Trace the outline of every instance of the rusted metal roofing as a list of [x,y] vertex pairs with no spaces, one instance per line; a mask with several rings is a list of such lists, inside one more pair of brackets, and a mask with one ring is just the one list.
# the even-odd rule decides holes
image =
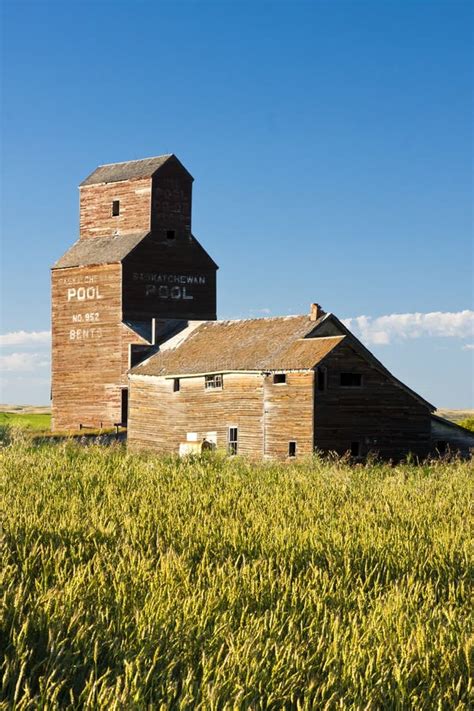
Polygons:
[[118,163],[107,164],[99,166],[80,184],[81,187],[90,185],[123,181],[150,177],[167,161],[174,155],[172,154],[166,154],[160,156]]
[[116,263],[122,261],[127,254],[135,247],[147,236],[148,232],[138,232],[112,237],[102,237],[82,239],[76,241],[66,253],[53,265],[53,269]]
[[226,321],[206,321],[193,330],[187,338],[174,348],[169,348],[160,351],[132,370],[132,374],[157,376],[194,374],[223,371],[297,370],[311,369],[346,337],[342,336],[304,339],[316,327],[318,322],[310,321],[308,316],[287,317]]

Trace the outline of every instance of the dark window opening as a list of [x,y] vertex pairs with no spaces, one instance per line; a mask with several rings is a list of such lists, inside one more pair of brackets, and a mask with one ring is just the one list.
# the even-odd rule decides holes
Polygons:
[[172,240],[175,239],[175,230],[167,230],[166,235],[168,240]]
[[296,441],[290,441],[288,445],[288,456],[291,457],[296,457]]
[[205,389],[207,390],[218,389],[222,389],[223,385],[223,378],[222,374],[216,374],[212,375],[205,375]]
[[180,390],[180,379],[178,378],[174,378],[173,381],[173,392],[179,392]]
[[354,373],[340,373],[340,385],[344,387],[361,387],[362,383],[362,375]]
[[147,345],[131,344],[130,348],[129,361],[129,367],[131,368],[135,366],[144,360],[148,355],[150,351],[150,346]]
[[123,388],[121,391],[121,424],[125,426],[127,425],[128,417],[128,388]]
[[112,216],[119,216],[120,212],[120,201],[118,200],[114,200],[112,203]]
[[284,373],[275,373],[273,377],[273,383],[276,384],[282,384],[286,383],[286,374]]
[[317,387],[318,391],[324,391],[326,388],[326,371],[318,367],[317,372]]
[[238,427],[228,427],[228,451],[230,455],[236,455],[238,450]]
[[350,450],[351,452],[351,456],[356,457],[360,456],[360,442],[356,441],[358,442],[351,442]]
[[447,453],[448,447],[448,443],[449,442],[440,440],[436,442],[436,448],[439,454],[443,455]]

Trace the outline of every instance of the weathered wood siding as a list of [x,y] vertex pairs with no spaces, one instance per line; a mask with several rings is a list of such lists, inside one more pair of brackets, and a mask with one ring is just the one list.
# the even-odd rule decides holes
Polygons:
[[123,260],[123,303],[124,319],[144,319],[154,317],[180,318],[195,320],[214,320],[216,316],[216,266],[194,238],[181,236],[171,240],[154,231]]
[[[150,230],[151,222],[151,200],[152,182],[150,178],[96,185],[84,186],[80,188],[80,238],[102,237],[113,236],[116,231],[120,234],[131,232],[145,232]],[[112,217],[112,203],[115,199],[120,201],[120,215]]]
[[[429,409],[391,379],[373,366],[349,344],[342,344],[324,360],[326,372],[326,389],[322,392],[315,390],[314,439],[316,448],[327,451],[334,451],[342,454],[351,449],[351,443],[359,441],[362,456],[371,451],[377,452],[384,458],[399,458],[410,452],[424,457],[429,451],[431,424]],[[340,387],[340,372],[349,373],[360,373],[362,377],[362,387]]]
[[228,427],[238,427],[238,454],[263,456],[263,376],[255,374],[224,374],[224,386],[222,390],[205,390],[203,376],[180,379],[180,392],[173,392],[173,379],[134,375],[130,379],[128,442],[130,447],[152,449],[160,452],[177,453],[181,442],[185,442],[189,432],[196,433],[200,441],[210,432],[216,432],[218,449],[227,449]]
[[52,271],[52,430],[78,429],[81,424],[94,427],[109,427],[121,420],[121,389],[128,386],[127,372],[129,365],[128,356],[130,343],[147,344],[146,340],[121,323],[121,265],[92,266],[57,270]]
[[287,372],[285,384],[274,384],[272,374],[265,377],[264,384],[265,418],[265,455],[274,458],[287,458],[290,441],[296,441],[296,456],[312,454],[313,448],[313,388],[314,372]]
[[151,226],[153,231],[165,237],[168,230],[175,230],[178,238],[191,235],[192,187],[193,179],[175,158],[170,158],[160,169],[153,178],[152,193],[152,211]]

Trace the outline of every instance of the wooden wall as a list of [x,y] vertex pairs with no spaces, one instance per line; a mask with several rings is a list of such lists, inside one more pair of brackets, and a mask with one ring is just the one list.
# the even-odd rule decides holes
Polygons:
[[177,454],[180,442],[185,442],[188,432],[195,432],[200,440],[210,432],[217,432],[217,448],[227,449],[227,427],[239,427],[239,454],[263,456],[263,376],[255,374],[224,374],[224,386],[222,390],[205,390],[203,377],[180,378],[180,392],[173,392],[173,379],[134,375],[130,379],[128,443],[131,448],[143,448]]
[[214,320],[216,316],[216,265],[194,238],[182,236],[170,241],[158,233],[152,232],[123,261],[123,312],[126,319],[142,319],[154,317],[180,318],[194,320]]
[[121,323],[121,265],[106,265],[53,270],[52,275],[52,430],[77,430],[80,424],[96,427],[113,425],[121,420],[121,386],[127,386],[128,344],[147,342]]
[[[104,184],[84,186],[80,188],[80,238],[103,237],[111,236],[118,230],[119,234],[150,231],[151,222],[151,198],[152,182],[150,178]],[[115,199],[120,201],[120,215],[112,217],[112,203]]]
[[161,233],[165,236],[167,230],[175,230],[178,238],[191,235],[192,187],[193,179],[173,156],[164,164],[153,178],[152,195],[152,206],[151,227],[154,232]]
[[313,450],[313,386],[314,372],[287,372],[285,384],[274,384],[272,373],[264,378],[265,419],[265,455],[270,457],[285,458],[288,454],[289,441],[295,441],[297,456],[311,454]]
[[[398,458],[405,455],[410,451],[424,457],[429,449],[431,421],[429,409],[373,366],[349,344],[342,344],[324,360],[327,380],[325,392],[315,391],[315,408],[314,419],[315,445],[318,449],[335,451],[341,454],[351,449],[351,442],[360,441],[363,456],[370,451],[378,452],[384,458]],[[340,372],[362,373],[362,387],[346,388],[340,386]]]

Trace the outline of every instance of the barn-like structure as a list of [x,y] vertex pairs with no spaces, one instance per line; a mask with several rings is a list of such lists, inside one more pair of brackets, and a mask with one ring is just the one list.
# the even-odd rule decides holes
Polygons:
[[80,237],[52,268],[52,411],[54,431],[126,426],[129,446],[171,453],[198,451],[204,445],[251,456],[283,458],[307,455],[318,450],[363,457],[372,452],[395,460],[411,452],[422,458],[435,449],[452,447],[467,452],[474,441],[465,430],[433,416],[434,407],[394,377],[335,316],[313,303],[309,315],[216,322],[216,264],[191,232],[192,177],[173,154],[152,158],[100,166],[80,184]]
[[187,442],[208,442],[244,455],[280,458],[311,454],[315,449],[362,457],[373,451],[385,458],[397,458],[411,452],[422,458],[428,454],[431,444],[431,405],[395,378],[347,329],[334,315],[325,313],[314,303],[309,315],[247,320],[194,322],[130,372],[130,411],[128,439],[132,446],[173,453],[185,448]]

